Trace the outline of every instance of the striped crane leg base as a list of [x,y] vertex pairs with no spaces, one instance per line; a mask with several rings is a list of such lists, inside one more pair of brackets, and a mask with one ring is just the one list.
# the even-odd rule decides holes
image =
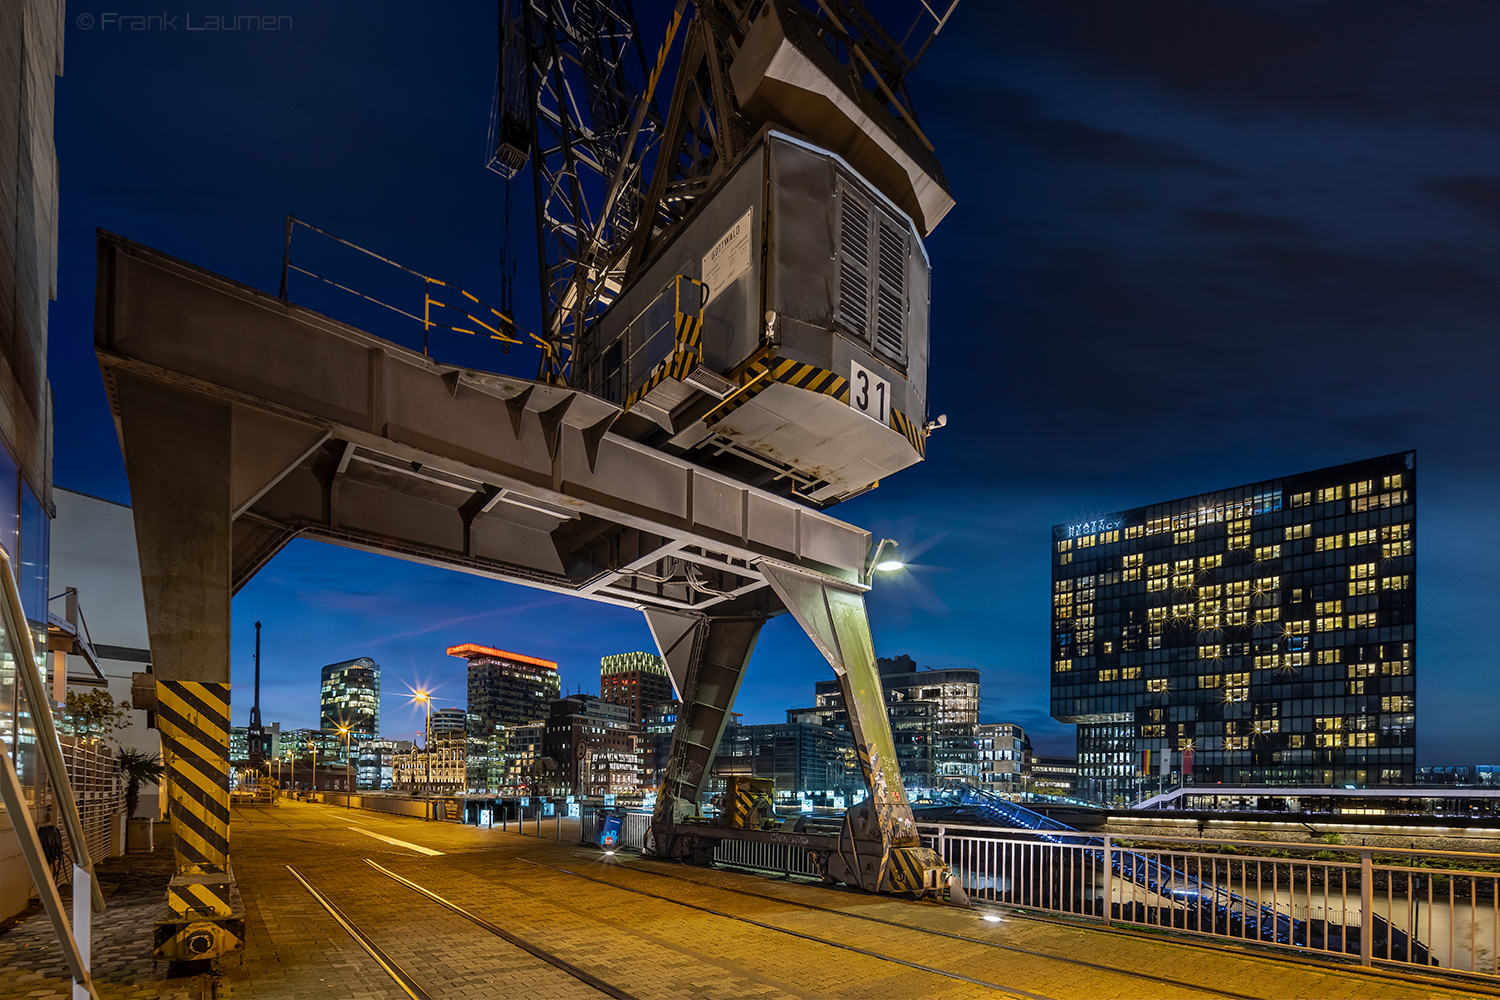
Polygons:
[[229,684],[177,681],[157,682],[157,723],[162,739],[169,813],[173,834],[176,874],[168,887],[165,908],[155,923],[154,948],[158,960],[195,961],[211,959],[243,948],[244,931],[243,908],[229,865]]
[[159,680],[157,717],[167,769],[167,788],[178,874],[201,874],[224,873],[228,866],[229,838],[229,684]]

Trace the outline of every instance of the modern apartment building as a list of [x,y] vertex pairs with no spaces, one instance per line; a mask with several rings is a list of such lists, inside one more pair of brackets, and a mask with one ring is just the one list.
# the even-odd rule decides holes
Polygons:
[[1168,771],[1198,782],[1299,785],[1411,784],[1415,779],[1416,545],[1415,454],[1406,452],[1137,508],[1053,528],[1051,689],[1053,718],[1077,725],[1078,771],[1082,794],[1112,802],[1133,795],[1139,779]]
[[659,655],[643,652],[633,652],[603,657],[600,663],[601,696],[604,701],[629,708],[632,713],[632,722],[642,725],[650,707],[674,700],[675,692],[664,661]]
[[981,789],[1007,795],[1018,794],[1026,790],[1026,780],[1029,774],[1030,742],[1022,726],[1006,723],[978,724],[975,734],[977,765],[977,784]]

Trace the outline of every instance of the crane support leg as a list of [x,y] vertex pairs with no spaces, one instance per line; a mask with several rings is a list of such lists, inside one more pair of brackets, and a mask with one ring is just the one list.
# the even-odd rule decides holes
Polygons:
[[229,733],[231,580],[233,560],[233,507],[258,486],[261,467],[297,460],[306,447],[305,437],[312,430],[265,427],[263,419],[230,401],[129,372],[113,372],[120,432],[126,455],[156,689],[156,716],[166,767],[165,788],[173,836],[175,872],[155,926],[154,951],[160,961],[207,961],[244,948],[244,910],[229,862]]
[[712,763],[756,640],[768,615],[761,613],[732,616],[717,616],[646,608],[646,617],[682,701],[673,738],[671,754],[653,818],[651,851],[661,856],[711,861],[713,847],[707,846],[707,857],[700,857],[699,841],[684,829],[700,816],[699,795]]
[[837,845],[822,862],[824,877],[872,891],[933,893],[940,897],[952,879],[948,867],[935,852],[922,846],[900,773],[864,601],[864,588],[819,573],[766,559],[756,566],[833,668],[839,682],[863,776],[869,793],[868,799],[848,811]]

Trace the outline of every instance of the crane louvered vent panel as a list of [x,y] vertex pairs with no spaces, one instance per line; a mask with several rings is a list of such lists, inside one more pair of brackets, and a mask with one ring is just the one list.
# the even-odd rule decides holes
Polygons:
[[899,363],[904,361],[904,332],[906,317],[905,283],[907,256],[905,232],[881,217],[878,222],[878,263],[876,277],[875,325],[877,349]]
[[861,200],[845,187],[841,193],[839,293],[837,319],[847,330],[862,339],[868,339],[869,309],[869,288],[870,210]]
[[839,281],[836,320],[841,329],[874,347],[882,356],[898,365],[905,365],[905,333],[907,310],[908,231],[847,185],[840,189]]

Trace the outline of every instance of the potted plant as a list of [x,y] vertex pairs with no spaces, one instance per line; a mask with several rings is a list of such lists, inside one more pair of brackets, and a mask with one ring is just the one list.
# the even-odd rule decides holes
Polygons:
[[135,818],[142,783],[159,784],[165,769],[159,754],[121,748],[116,756],[119,772],[126,777],[125,804],[127,823],[127,853],[145,853],[154,850],[153,836],[154,821],[151,817]]

